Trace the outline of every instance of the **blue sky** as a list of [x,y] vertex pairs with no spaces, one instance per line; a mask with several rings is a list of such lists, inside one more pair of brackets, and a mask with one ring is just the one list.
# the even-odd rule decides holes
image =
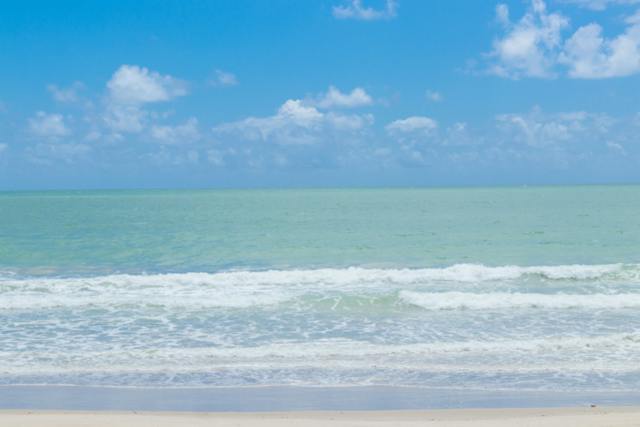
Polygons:
[[4,2],[0,24],[0,189],[345,186],[502,185],[639,182],[640,178],[640,0],[423,1],[419,0],[121,1],[24,1]]

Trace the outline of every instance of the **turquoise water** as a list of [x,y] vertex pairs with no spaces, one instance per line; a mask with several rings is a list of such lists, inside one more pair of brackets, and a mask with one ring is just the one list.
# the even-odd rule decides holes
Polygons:
[[640,186],[613,187],[204,191],[133,191],[0,193],[0,384],[62,384],[153,386],[338,385],[393,385],[534,390],[634,390],[640,378]]
[[513,188],[479,189],[220,191],[171,191],[11,193],[0,194],[0,268],[37,274],[40,270],[64,275],[88,272],[167,272],[212,271],[234,268],[270,268],[372,266],[412,267],[447,266],[459,263],[481,263],[489,265],[554,265],[574,263],[596,264],[638,261],[640,187]]

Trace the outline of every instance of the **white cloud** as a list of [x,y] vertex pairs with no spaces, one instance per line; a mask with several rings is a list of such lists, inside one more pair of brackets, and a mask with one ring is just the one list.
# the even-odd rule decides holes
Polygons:
[[606,9],[610,5],[631,5],[640,3],[640,0],[561,0],[562,3],[573,4],[585,8],[597,11],[601,11]]
[[195,141],[200,138],[200,133],[198,129],[198,120],[195,118],[190,118],[183,124],[174,126],[164,125],[153,125],[150,130],[151,137],[162,143],[168,144],[185,143]]
[[62,103],[74,103],[80,101],[80,93],[85,87],[83,83],[77,81],[66,87],[60,87],[56,85],[51,84],[46,87],[56,101]]
[[496,19],[500,24],[505,25],[509,25],[510,23],[509,12],[508,6],[505,4],[498,4],[496,7]]
[[469,129],[469,125],[465,122],[456,122],[446,128],[445,134],[441,142],[443,145],[458,146],[469,146],[483,142],[483,138],[479,135],[472,134]]
[[302,100],[287,100],[278,110],[275,115],[266,117],[249,117],[240,121],[219,125],[213,130],[220,134],[235,135],[248,140],[259,140],[272,141],[278,144],[305,145],[317,143],[330,136],[331,133],[340,132],[358,132],[373,122],[373,117],[369,115],[343,115],[332,112],[324,113],[312,106],[305,105]]
[[64,117],[60,114],[50,114],[40,111],[35,114],[35,116],[29,119],[28,124],[29,130],[32,135],[39,137],[50,138],[54,139],[66,136],[71,133],[70,129],[66,125]]
[[352,108],[370,105],[374,102],[371,97],[363,88],[358,87],[354,88],[350,93],[344,93],[335,87],[334,86],[330,86],[326,94],[322,95],[319,100],[313,103],[316,106],[324,109],[337,108]]
[[426,99],[432,102],[439,102],[443,100],[443,97],[441,93],[437,91],[427,90],[425,94]]
[[107,127],[117,133],[138,133],[143,131],[148,120],[148,113],[138,105],[109,104],[102,118]]
[[115,133],[116,139],[121,137],[120,133],[140,133],[146,128],[153,117],[144,107],[145,104],[167,101],[181,96],[185,96],[188,92],[186,83],[169,75],[162,75],[146,68],[133,65],[121,65],[107,83],[108,95],[105,110],[102,116],[103,123]]
[[561,32],[568,26],[570,20],[558,13],[549,13],[543,0],[532,0],[529,9],[518,22],[512,23],[509,19],[509,13],[507,5],[501,4],[496,7],[496,18],[503,25],[505,32],[503,36],[494,40],[493,49],[489,56],[494,59],[494,64],[490,67],[489,72],[500,76],[512,78],[527,77],[542,77],[546,78],[555,76],[553,68],[562,42]]
[[375,9],[371,7],[367,7],[363,5],[362,0],[350,0],[345,5],[335,6],[333,8],[333,16],[338,19],[342,19],[373,20],[388,19],[396,17],[397,13],[397,0],[386,0],[384,9]]
[[640,72],[640,22],[635,19],[630,19],[628,28],[623,33],[612,39],[607,39],[602,36],[602,28],[597,24],[593,23],[579,28],[567,41],[559,61],[569,67],[568,73],[570,77],[591,79],[627,76]]
[[537,108],[525,114],[504,114],[496,116],[496,122],[498,129],[503,135],[508,143],[521,143],[534,147],[557,146],[563,144],[586,142],[588,140],[601,139],[606,137],[612,128],[613,121],[607,114],[598,114],[581,111],[567,112],[552,114],[545,114]]
[[[567,73],[568,77],[588,79],[619,77],[640,73],[640,11],[626,19],[627,27],[621,34],[611,38],[603,37],[603,29],[597,22],[579,27],[568,39],[564,39],[562,33],[569,23],[568,19],[559,13],[548,12],[544,0],[531,0],[531,4],[525,15],[516,23],[510,22],[508,6],[501,4],[496,7],[496,19],[505,28],[505,35],[494,40],[492,52],[488,55],[493,62],[488,69],[490,73],[509,78],[531,77],[546,78],[555,77],[560,70]],[[591,1],[574,0],[567,2],[598,10],[605,8],[609,4],[634,4],[640,0],[617,1],[611,0]]]
[[0,143],[0,156],[5,152],[6,152],[8,148],[8,144],[4,143]]
[[237,77],[233,73],[224,71],[219,69],[215,71],[215,75],[209,82],[210,85],[224,87],[237,85],[239,83]]
[[327,124],[334,129],[341,131],[357,131],[373,124],[374,120],[373,115],[369,114],[355,115],[356,114],[347,115],[330,112],[324,115],[324,117]]
[[438,128],[438,122],[431,118],[423,116],[412,116],[407,118],[396,120],[388,124],[385,128],[388,132],[394,134],[409,133],[413,133],[417,132],[422,133],[429,133]]
[[188,93],[186,83],[169,75],[162,75],[146,68],[133,65],[122,65],[113,75],[107,84],[111,100],[115,103],[122,104],[140,104],[164,101],[170,100],[176,97],[183,96]]

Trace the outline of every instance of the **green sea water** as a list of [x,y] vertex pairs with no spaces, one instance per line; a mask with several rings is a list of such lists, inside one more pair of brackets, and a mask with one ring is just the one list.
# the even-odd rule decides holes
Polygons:
[[480,263],[488,265],[521,265],[637,262],[640,257],[640,186],[614,187],[481,188],[473,189],[410,189],[131,191],[4,193],[0,195],[0,269],[33,273],[78,274],[88,272],[166,272],[211,271],[234,268],[273,268],[371,266],[419,267],[452,265],[458,263]]

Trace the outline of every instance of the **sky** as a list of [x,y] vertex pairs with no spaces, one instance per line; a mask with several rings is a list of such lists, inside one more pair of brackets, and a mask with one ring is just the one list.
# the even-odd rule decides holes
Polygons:
[[287,187],[554,185],[640,183],[640,0],[428,0],[147,0],[43,1],[23,0],[3,3],[0,13],[0,190],[119,188],[228,188]]

